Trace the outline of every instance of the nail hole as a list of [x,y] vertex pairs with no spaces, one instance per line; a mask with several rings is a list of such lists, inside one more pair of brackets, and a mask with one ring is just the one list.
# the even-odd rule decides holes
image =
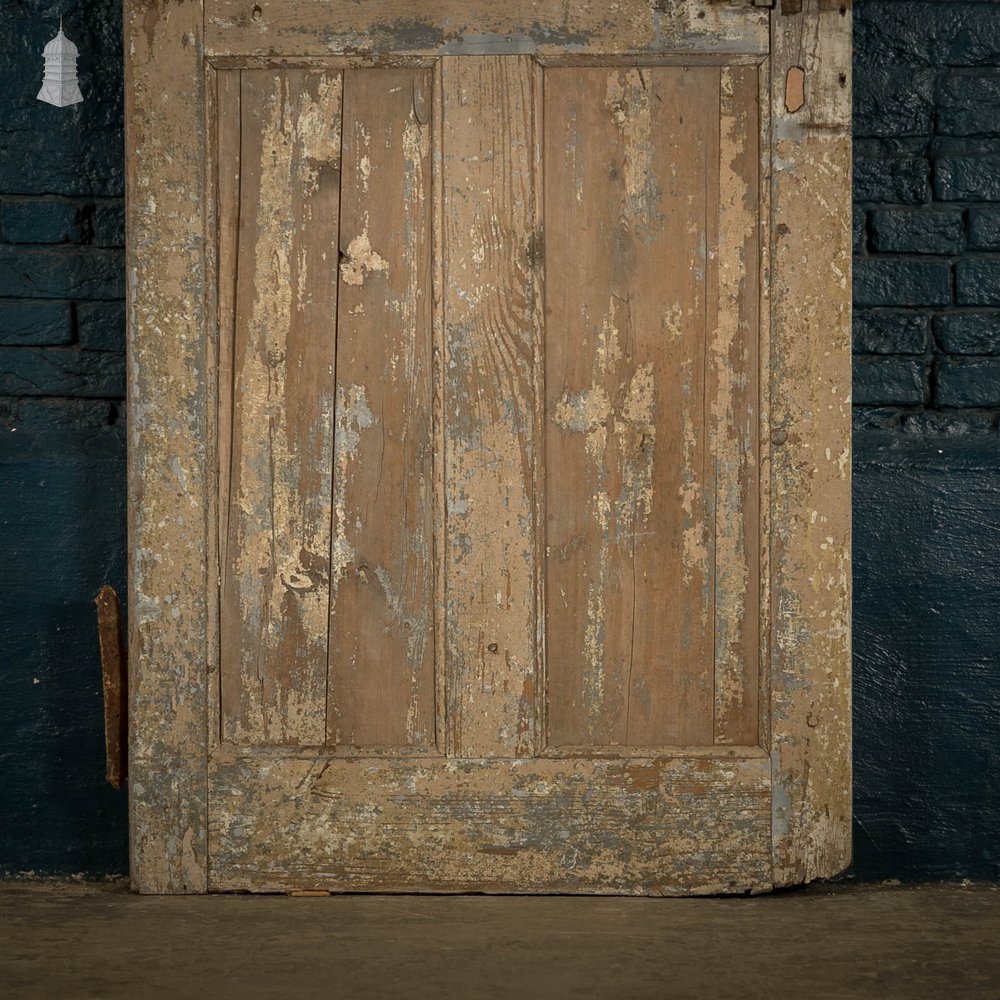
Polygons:
[[498,644],[495,642],[491,642],[487,647],[489,652],[494,654],[498,652]]
[[255,5],[251,11],[251,19],[255,22],[260,21],[263,13],[261,8],[259,5]]

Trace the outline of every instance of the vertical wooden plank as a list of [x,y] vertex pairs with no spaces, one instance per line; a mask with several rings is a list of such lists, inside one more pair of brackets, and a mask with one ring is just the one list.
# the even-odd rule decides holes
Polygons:
[[533,61],[523,57],[442,59],[443,276],[445,468],[447,488],[446,569],[446,729],[449,753],[460,756],[524,756],[535,751],[537,666],[534,465],[536,458],[534,365],[541,333],[537,271],[541,251],[535,215],[533,112],[537,99]]
[[429,69],[366,69],[345,71],[341,217],[341,262],[337,330],[337,379],[330,618],[328,740],[334,744],[430,746],[434,744],[433,521],[433,445],[431,421],[431,305],[430,254],[432,73]]
[[204,155],[203,6],[201,0],[179,0],[168,9],[138,0],[127,0],[124,12],[128,154],[126,159],[127,223],[129,450],[129,587],[130,847],[133,885],[142,893],[204,892],[207,886],[207,760],[206,673],[208,633],[206,562],[209,495],[215,477],[206,466],[206,336],[204,310]]
[[718,149],[718,68],[560,68],[545,72],[547,613],[549,741],[552,745],[624,745],[708,744],[712,743],[712,581],[710,497],[706,495],[705,382],[707,333],[716,295],[711,247]]
[[228,560],[223,568],[221,668],[224,739],[259,745],[323,744],[326,734],[327,641],[329,604],[331,499],[340,163],[341,75],[298,70],[245,70],[242,74],[240,231],[238,247]]
[[709,422],[715,497],[715,743],[753,746],[758,739],[759,543],[758,433],[759,189],[759,144],[758,73],[755,66],[723,67],[720,90],[719,208],[718,272],[719,288],[717,322],[710,341]]
[[[781,0],[772,15],[771,115],[772,127],[772,314],[770,365],[771,445],[771,673],[772,843],[775,886],[798,883],[835,874],[849,864],[851,851],[850,458],[851,151],[850,118],[851,19],[849,6],[824,0]],[[789,67],[803,69],[805,104],[794,113],[786,109],[785,81]]]

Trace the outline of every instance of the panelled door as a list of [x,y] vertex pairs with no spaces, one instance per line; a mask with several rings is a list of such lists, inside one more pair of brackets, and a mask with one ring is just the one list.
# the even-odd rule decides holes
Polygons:
[[558,3],[436,4],[186,1],[164,13],[131,11],[130,210],[132,285],[132,815],[134,878],[144,891],[262,890],[679,893],[757,891],[834,872],[849,860],[848,321],[849,45],[841,8],[816,1],[773,12],[747,2],[631,1],[599,14]]

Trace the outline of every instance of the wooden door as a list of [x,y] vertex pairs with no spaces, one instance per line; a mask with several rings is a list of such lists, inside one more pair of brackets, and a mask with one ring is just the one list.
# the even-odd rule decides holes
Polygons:
[[632,1],[605,15],[560,4],[350,3],[187,0],[166,10],[130,10],[129,188],[132,374],[132,832],[134,879],[142,891],[268,890],[685,893],[756,891],[833,873],[849,861],[849,108],[847,19],[840,6],[810,0],[771,11],[748,2]]

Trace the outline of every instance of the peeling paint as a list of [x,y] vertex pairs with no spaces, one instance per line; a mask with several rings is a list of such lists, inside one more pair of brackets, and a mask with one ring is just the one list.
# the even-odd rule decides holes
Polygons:
[[352,238],[344,256],[340,272],[343,281],[351,285],[360,285],[364,282],[366,275],[381,272],[386,272],[388,268],[388,263],[379,253],[372,248],[367,229],[363,232]]
[[[316,341],[312,329],[336,291],[334,262],[322,263],[324,230],[335,246],[337,216],[300,231],[296,214],[329,209],[330,191],[322,176],[339,168],[342,75],[260,72],[244,75],[242,116],[248,131],[251,121],[259,128],[257,163],[243,166],[257,181],[240,185],[243,211],[252,218],[256,234],[251,257],[239,270],[248,283],[236,288],[236,344],[233,413],[233,508],[228,512],[230,564],[223,615],[223,685],[224,729],[228,735],[256,743],[322,742],[325,724],[325,652],[329,578],[329,470],[333,446],[333,393],[317,375],[333,361],[332,348]],[[317,415],[305,421],[307,408]]]

